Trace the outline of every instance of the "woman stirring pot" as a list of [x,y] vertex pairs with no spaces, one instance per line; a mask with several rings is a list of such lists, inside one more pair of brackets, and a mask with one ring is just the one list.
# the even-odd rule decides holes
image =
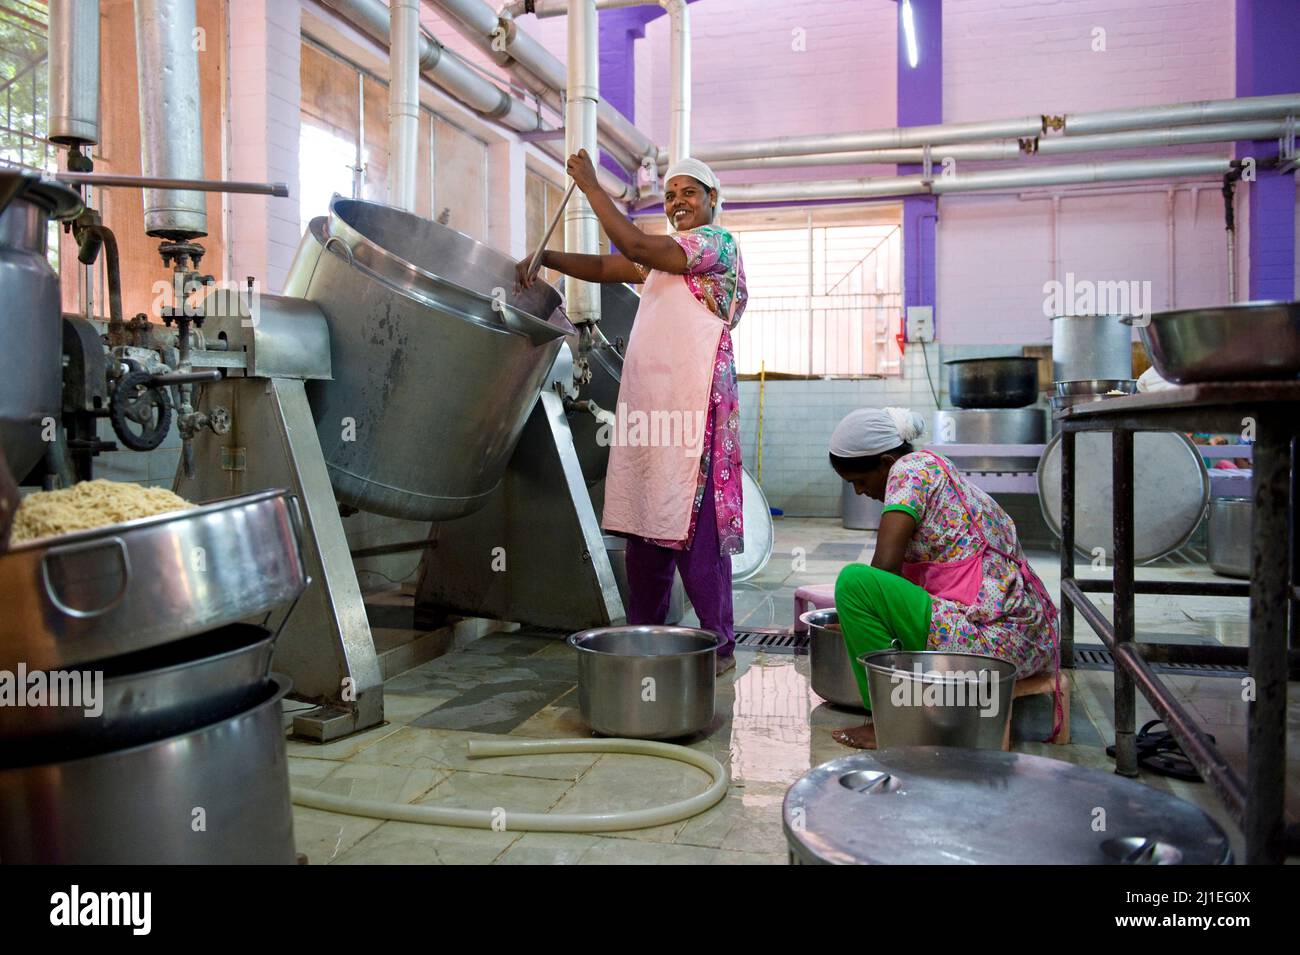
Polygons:
[[[625,356],[605,486],[604,529],[627,537],[628,624],[662,624],[666,621],[675,571],[679,571],[702,627],[718,634],[718,673],[735,666],[730,557],[743,549],[738,390],[729,331],[741,317],[747,297],[743,266],[734,236],[714,222],[719,206],[719,182],[710,168],[699,160],[687,159],[672,165],[665,175],[664,212],[673,231],[669,236],[647,235],[629,221],[600,187],[585,149],[567,159],[567,173],[586,196],[617,252],[606,256],[545,251],[541,265],[590,282],[645,283]],[[516,269],[521,284],[529,284],[527,259]]]
[[[830,442],[830,463],[840,477],[853,485],[856,492],[885,502],[871,565],[853,564],[843,568],[836,582],[835,604],[862,700],[871,709],[866,672],[858,661],[859,655],[890,648],[896,639],[906,651],[943,650],[992,656],[1016,665],[1018,678],[1057,667],[1056,721],[1060,721],[1059,656],[1056,607],[1022,552],[1013,520],[990,496],[967,480],[946,458],[930,450],[914,450],[912,443],[924,430],[923,420],[905,408],[855,410],[838,423]],[[875,748],[875,730],[871,723],[834,732],[836,740],[857,748]]]

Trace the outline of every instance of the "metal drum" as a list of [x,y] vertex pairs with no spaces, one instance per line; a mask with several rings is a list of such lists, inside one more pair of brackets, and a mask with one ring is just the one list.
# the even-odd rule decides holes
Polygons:
[[100,528],[21,543],[0,558],[0,669],[14,671],[21,662],[30,670],[74,667],[155,646],[263,615],[296,599],[306,586],[306,572],[300,549],[301,523],[294,501],[284,490],[268,490]]
[[833,705],[858,711],[866,711],[861,694],[853,672],[849,655],[839,623],[837,610],[830,608],[805,612],[799,619],[808,628],[811,678],[811,687],[816,694]]
[[[814,768],[788,790],[782,808],[791,864],[952,864],[1094,865],[1229,864],[1232,859],[1229,841],[1222,829],[1198,807],[1138,781],[1053,759],[1002,751],[908,746],[843,757]],[[1105,808],[1105,827],[1095,826],[1097,806]]]
[[318,304],[329,322],[334,380],[308,382],[308,394],[334,490],[343,503],[396,518],[426,521],[450,520],[480,509],[497,486],[566,335],[575,332],[560,308],[560,294],[543,282],[516,294],[514,264],[508,257],[454,230],[385,205],[335,197],[329,219],[313,219],[286,280],[286,292]]
[[884,504],[864,494],[857,494],[852,483],[842,481],[841,496],[841,510],[842,526],[847,529],[864,530],[874,530],[879,528]]
[[1251,544],[1254,507],[1253,498],[1216,498],[1211,501],[1208,526],[1208,555],[1211,568],[1218,574],[1238,578],[1250,578],[1252,569]]
[[[1047,423],[1046,413],[1039,407],[1024,408],[958,409],[938,410],[932,413],[932,447],[942,453],[946,453],[943,446],[951,444],[989,445],[1012,444],[1041,445],[1046,441]],[[960,469],[970,471],[1032,471],[1038,466],[1039,456],[1000,454],[991,446],[986,454],[951,456]]]
[[[1205,514],[1210,495],[1209,476],[1196,446],[1184,435],[1174,432],[1139,432],[1134,435],[1133,524],[1134,560],[1141,563],[1156,560],[1183,546],[1195,532]],[[1075,518],[1075,546],[1080,555],[1091,558],[1097,550],[1112,561],[1114,544],[1111,435],[1105,432],[1076,433]],[[1039,498],[1045,521],[1054,534],[1060,535],[1061,499],[1060,434],[1048,443],[1037,472]]]
[[1066,381],[1090,379],[1132,379],[1132,332],[1121,316],[1066,315],[1052,318],[1052,356],[1054,381]]
[[700,733],[712,722],[715,712],[714,692],[717,636],[709,631],[677,627],[645,625],[593,629],[570,635],[567,643],[578,651],[578,692],[581,715],[594,732],[609,736],[646,739],[672,739]]
[[42,439],[43,421],[61,419],[62,339],[60,283],[46,256],[49,219],[75,215],[82,206],[75,192],[59,184],[44,182],[32,173],[0,171],[0,300],[5,304],[0,313],[0,334],[12,355],[0,377],[0,447],[16,480],[21,481],[42,457],[48,444]]
[[285,741],[280,702],[290,686],[286,678],[273,676],[254,703],[201,727],[159,740],[142,742],[129,739],[116,748],[60,762],[17,764],[8,749],[0,753],[0,859],[7,863],[48,864],[293,864],[296,860]]

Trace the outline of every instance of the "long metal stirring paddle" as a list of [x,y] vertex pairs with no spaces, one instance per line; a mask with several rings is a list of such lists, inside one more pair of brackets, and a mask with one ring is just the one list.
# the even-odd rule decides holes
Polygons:
[[563,198],[537,248],[530,262],[526,277],[530,282],[536,275],[539,270],[541,261],[544,251],[562,216],[565,208],[576,187],[576,182],[570,182]]

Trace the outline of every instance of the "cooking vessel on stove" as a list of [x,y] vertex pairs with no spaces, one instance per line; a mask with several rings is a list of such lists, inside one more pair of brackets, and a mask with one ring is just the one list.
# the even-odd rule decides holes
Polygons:
[[1038,359],[1027,357],[998,357],[991,358],[957,359],[944,362],[948,367],[949,400],[958,408],[1019,408],[1033,403],[1037,395],[1037,371]]

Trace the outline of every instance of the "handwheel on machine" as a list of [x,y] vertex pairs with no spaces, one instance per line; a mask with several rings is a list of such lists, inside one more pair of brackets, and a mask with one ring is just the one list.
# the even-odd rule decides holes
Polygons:
[[128,449],[136,451],[149,451],[158,447],[166,437],[171,425],[172,406],[165,389],[152,384],[153,375],[143,371],[132,371],[118,381],[109,403],[109,417],[116,435]]

